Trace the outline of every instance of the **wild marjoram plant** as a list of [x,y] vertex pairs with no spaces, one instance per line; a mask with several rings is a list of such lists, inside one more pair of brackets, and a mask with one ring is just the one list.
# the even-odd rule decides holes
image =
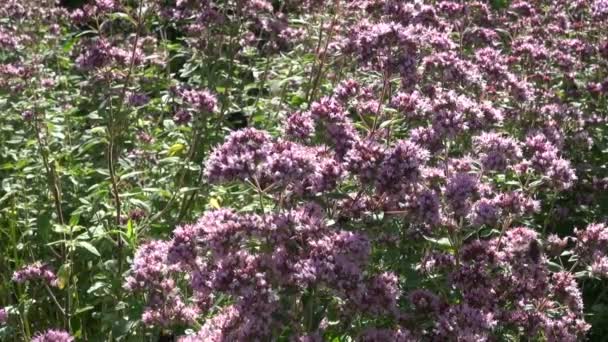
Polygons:
[[608,234],[607,217],[608,1],[560,1],[250,0],[7,0],[0,3],[0,297],[0,340],[41,342],[106,341],[559,341],[599,340],[608,333]]

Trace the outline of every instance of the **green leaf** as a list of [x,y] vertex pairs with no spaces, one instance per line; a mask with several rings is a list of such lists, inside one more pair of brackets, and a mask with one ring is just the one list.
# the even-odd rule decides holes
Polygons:
[[563,271],[563,267],[555,262],[550,261],[547,263],[550,271],[554,272],[558,272]]
[[108,286],[109,285],[104,282],[100,281],[96,281],[87,291],[88,294],[92,293],[98,290]]
[[81,247],[85,249],[96,256],[101,256],[97,249],[90,243],[86,241],[76,241],[76,246]]
[[130,203],[137,207],[142,208],[148,212],[152,211],[151,210],[150,206],[146,203],[145,202],[138,199],[132,198],[130,198],[129,200],[129,204]]
[[439,248],[444,250],[451,251],[453,250],[453,247],[450,241],[447,237],[445,237],[438,239],[432,238],[425,236],[424,235],[424,239],[430,242],[435,245]]
[[77,215],[72,215],[70,218],[69,225],[72,226],[78,225],[80,219],[80,215],[75,214]]
[[75,313],[77,315],[94,309],[94,306],[90,305],[88,306],[87,306],[77,309]]
[[121,12],[114,12],[109,14],[109,17],[113,20],[119,19],[123,19],[128,21],[132,23],[132,24],[136,26],[137,25],[137,21],[129,15],[127,13]]
[[131,171],[133,172],[126,173],[120,176],[120,179],[123,180],[145,173],[144,171]]

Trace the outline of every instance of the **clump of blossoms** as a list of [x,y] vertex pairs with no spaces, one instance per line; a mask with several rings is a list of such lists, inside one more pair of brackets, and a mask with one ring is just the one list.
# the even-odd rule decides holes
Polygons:
[[[359,310],[387,315],[396,313],[396,277],[390,274],[367,274],[365,268],[370,252],[370,242],[366,236],[329,225],[321,207],[312,203],[281,212],[261,214],[241,214],[229,209],[219,209],[207,213],[195,223],[177,228],[171,241],[154,243],[141,249],[134,261],[135,266],[126,286],[133,290],[141,290],[153,296],[152,290],[158,288],[158,298],[151,301],[144,315],[144,322],[155,323],[147,318],[149,310],[155,310],[163,323],[174,322],[179,318],[174,314],[183,299],[174,299],[181,295],[177,286],[180,273],[189,273],[187,286],[193,294],[190,319],[196,319],[197,312],[207,312],[214,306],[221,292],[233,303],[221,309],[213,319],[207,320],[196,337],[202,341],[224,336],[230,339],[268,339],[278,327],[289,325],[298,331],[303,328],[297,323],[318,324],[299,320],[310,309],[305,306],[306,296],[314,296],[319,300],[336,296],[345,302],[338,306],[350,310]],[[294,305],[295,312],[283,311],[286,300]]]
[[0,311],[0,324],[4,325],[8,320],[9,315],[8,314],[7,310],[5,308],[1,308]]
[[[334,90],[315,97],[317,89],[311,89],[305,107],[289,108],[279,135],[251,127],[232,132],[209,154],[201,174],[208,184],[237,188],[246,208],[220,208],[203,213],[197,221],[175,227],[170,240],[144,242],[136,254],[124,288],[146,295],[147,303],[141,318],[146,325],[200,327],[196,333],[183,341],[279,339],[321,340],[338,335],[364,341],[397,340],[492,340],[502,336],[572,340],[582,339],[588,327],[583,318],[582,295],[573,273],[580,266],[588,267],[594,275],[605,275],[608,264],[602,243],[603,225],[597,224],[575,233],[574,248],[578,261],[561,259],[570,240],[542,234],[553,229],[552,215],[590,180],[574,147],[593,148],[595,136],[589,133],[604,122],[595,113],[597,103],[581,101],[586,95],[600,100],[608,87],[601,71],[607,50],[594,39],[606,19],[603,2],[508,2],[506,10],[497,10],[485,2],[371,1],[280,3],[261,0],[230,2],[204,1],[150,2],[162,21],[173,22],[188,47],[202,51],[223,51],[218,38],[230,31],[230,50],[236,55],[250,48],[273,53],[303,41],[305,29],[291,26],[290,15],[327,7],[335,17],[330,25],[320,25],[327,42],[319,55],[334,63],[338,55],[350,79],[336,83]],[[80,72],[99,81],[123,79],[127,66],[150,68],[163,63],[145,55],[150,36],[136,42],[126,36],[81,39],[74,59]],[[217,97],[203,87],[178,87],[168,93],[174,123],[187,124],[219,109]],[[75,23],[91,23],[122,6],[118,1],[98,1],[72,13]],[[15,64],[1,68],[9,83],[32,74],[31,66]],[[144,107],[151,101],[145,91],[138,89],[124,94],[129,107]],[[421,279],[414,287],[405,278],[417,270]],[[4,38],[4,45],[15,48],[24,41]],[[555,271],[550,261],[565,261],[568,266]],[[239,22],[237,33],[227,29],[226,22]],[[23,118],[33,120],[37,114],[25,111]],[[139,134],[140,141],[151,144],[152,138]]]
[[[1,296],[16,324],[0,331],[1,338],[26,339],[31,329],[61,325],[84,339],[97,340],[116,325],[103,323],[115,306],[131,324],[140,305],[116,306],[116,279],[132,260],[126,290],[145,294],[146,304],[141,315],[147,334],[195,329],[191,340],[449,340],[544,339],[562,341],[582,339],[590,321],[601,320],[602,305],[582,302],[582,294],[603,304],[607,298],[594,292],[608,275],[606,244],[606,110],[608,49],[606,0],[575,1],[285,0],[92,0],[88,1],[4,0],[0,2],[0,162],[3,181],[0,210],[17,226],[15,253],[2,259],[3,279],[12,279],[19,296]],[[79,224],[66,240],[46,241],[47,216],[55,229]],[[243,114],[245,123],[270,127],[268,132],[251,127],[223,136],[233,117]],[[169,240],[148,240],[165,229],[172,229]],[[48,261],[15,269],[23,258]],[[68,288],[55,296],[44,284]],[[145,241],[131,259],[137,236]],[[48,264],[61,267],[57,278]],[[125,333],[140,337],[140,328]],[[200,212],[207,203],[216,210]]]
[[207,90],[200,90],[183,88],[177,90],[178,96],[183,102],[183,107],[177,111],[173,118],[174,121],[178,124],[185,124],[191,121],[194,115],[195,118],[203,117],[212,113],[216,110],[217,104],[217,98]]
[[305,32],[302,28],[292,24],[289,20],[289,15],[298,14],[304,12],[313,13],[323,8],[324,0],[316,0],[299,3],[288,1],[280,5],[266,0],[249,0],[233,2],[225,2],[213,0],[207,1],[191,1],[191,0],[172,2],[154,0],[149,2],[159,14],[162,21],[171,23],[181,30],[185,34],[186,42],[196,48],[216,47],[218,42],[215,38],[221,37],[230,33],[231,26],[226,23],[239,23],[239,31],[238,40],[240,48],[251,47],[267,52],[275,52],[287,49],[291,47],[305,36]]
[[73,342],[74,338],[68,333],[64,331],[60,330],[55,330],[51,329],[44,332],[38,333],[32,338],[32,342]]
[[583,230],[575,230],[575,234],[576,244],[574,248],[579,259],[578,262],[588,266],[592,274],[604,278],[608,277],[608,228],[605,224],[599,223],[594,223],[589,225]]
[[[386,129],[377,128],[373,135],[357,129],[351,114],[356,103],[349,100],[361,90],[351,86],[313,103],[309,111],[292,113],[285,123],[286,137],[278,138],[265,131],[249,127],[233,132],[209,155],[204,168],[205,179],[213,184],[244,185],[250,190],[253,209],[243,212],[228,208],[209,210],[197,222],[177,227],[170,241],[153,241],[142,246],[135,257],[125,288],[147,294],[149,300],[142,319],[149,325],[202,324],[200,331],[181,340],[186,341],[271,339],[280,336],[305,339],[320,339],[338,329],[361,341],[434,339],[489,340],[505,331],[513,335],[541,336],[550,334],[570,339],[583,337],[588,327],[583,318],[581,293],[571,273],[550,271],[537,231],[513,224],[538,212],[540,202],[525,187],[516,192],[491,181],[486,170],[516,173],[514,168],[525,158],[517,140],[494,133],[481,133],[473,156],[432,155],[425,147],[407,137],[387,139]],[[377,265],[376,258],[388,258],[384,253],[405,248],[409,240],[436,239],[447,235],[450,254],[419,255],[421,275],[437,279],[426,288],[408,288],[395,268]],[[375,231],[397,223],[406,240]],[[329,312],[347,325],[330,328],[325,322]],[[461,130],[442,130],[441,136],[452,144]],[[354,184],[357,191],[339,196],[328,196]],[[354,319],[367,322],[357,330],[348,325]],[[450,111],[470,110],[468,106],[447,105]],[[464,115],[461,120],[464,126],[476,118]],[[490,231],[491,238],[478,238],[480,231]],[[492,235],[491,227],[499,227],[499,231]]]
[[51,268],[47,265],[40,262],[36,262],[32,264],[27,265],[13,273],[12,280],[17,283],[24,283],[28,281],[41,281],[50,285],[55,286],[57,282],[57,278],[55,274]]

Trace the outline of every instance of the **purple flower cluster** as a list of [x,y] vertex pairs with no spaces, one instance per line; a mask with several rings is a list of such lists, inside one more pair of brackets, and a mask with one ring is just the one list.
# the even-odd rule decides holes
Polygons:
[[[582,316],[582,295],[571,273],[565,272],[550,274],[546,266],[547,261],[538,242],[539,234],[527,228],[511,228],[505,235],[488,241],[474,240],[461,248],[461,265],[449,274],[448,279],[456,288],[460,289],[463,297],[463,303],[440,312],[436,331],[438,335],[456,334],[465,340],[487,340],[497,324],[513,324],[530,336],[534,336],[549,331],[553,334],[559,334],[567,340],[576,340],[584,335],[589,326],[584,323]],[[532,305],[535,310],[527,310]]]
[[149,325],[155,325],[166,326],[175,322],[181,322],[190,323],[194,322],[199,312],[196,306],[185,303],[175,281],[171,276],[178,270],[166,262],[168,252],[170,247],[166,242],[154,241],[141,246],[133,261],[132,272],[130,276],[126,278],[125,288],[131,291],[142,290],[146,290],[149,296],[148,304],[142,316],[142,320]]
[[400,191],[402,187],[406,187],[413,183],[416,183],[420,176],[421,172],[421,168],[425,163],[429,157],[428,152],[412,142],[408,141],[398,141],[391,150],[387,151],[385,158],[379,166],[379,170],[377,180],[377,189],[382,192]]
[[593,274],[602,277],[608,277],[608,228],[605,224],[597,223],[589,224],[584,230],[575,230],[576,242],[575,250],[581,261],[589,265]]
[[244,181],[248,180],[263,188],[276,187],[298,195],[307,194],[313,194],[331,189],[335,187],[342,174],[342,169],[339,163],[322,147],[310,147],[289,141],[275,140],[265,133],[254,129],[248,129],[235,132],[226,138],[225,143],[215,150],[208,160],[205,169],[206,176],[212,182],[224,182],[238,180]]
[[36,262],[32,264],[27,265],[13,273],[12,280],[18,283],[24,283],[28,281],[35,281],[39,280],[44,282],[52,286],[56,286],[57,278],[51,267],[47,265],[40,262]]
[[[362,183],[367,184],[371,183],[373,184],[378,178],[379,167],[384,161],[386,154],[384,146],[371,139],[357,141],[347,153],[344,157],[344,164],[349,172],[360,177]],[[389,172],[387,169],[385,172]]]
[[284,130],[285,134],[292,139],[307,140],[311,137],[315,129],[315,125],[312,117],[310,112],[296,112],[288,116],[285,123]]
[[445,189],[445,196],[455,215],[459,217],[465,216],[470,209],[472,203],[472,199],[478,194],[478,180],[476,176],[468,173],[457,173],[450,177],[447,181]]
[[251,128],[234,132],[227,137],[222,145],[213,151],[206,164],[205,171],[206,177],[212,182],[225,182],[240,179],[250,179],[254,177],[258,169],[258,165],[264,162],[270,153],[272,142],[270,135],[265,132]]
[[[397,277],[393,273],[369,274],[364,271],[370,252],[370,242],[364,235],[329,227],[320,207],[312,204],[281,213],[261,215],[236,213],[226,208],[209,212],[199,219],[195,224],[179,227],[170,242],[154,242],[142,247],[136,257],[126,285],[129,290],[146,292],[153,299],[162,289],[164,309],[176,310],[181,304],[171,301],[180,272],[189,274],[188,281],[197,310],[204,312],[211,308],[220,292],[235,300],[234,305],[224,307],[218,314],[207,320],[198,334],[188,339],[195,341],[212,339],[218,336],[231,336],[237,339],[263,338],[269,336],[273,328],[280,324],[276,317],[279,313],[278,298],[292,298],[297,300],[313,287],[319,293],[337,295],[346,302],[343,308],[373,314],[396,315],[399,292]],[[164,319],[179,322],[182,317],[169,316],[166,310],[160,313]],[[152,300],[149,305],[159,311],[159,304]]]
[[[3,0],[0,7],[0,33],[0,101],[8,112],[1,120],[13,146],[21,145],[54,161],[60,149],[75,142],[79,153],[58,168],[47,166],[58,212],[74,218],[71,187],[61,187],[75,164],[100,153],[105,142],[113,190],[101,205],[142,238],[132,259],[124,248],[119,265],[131,264],[123,288],[145,302],[140,319],[148,329],[197,329],[181,341],[331,340],[406,341],[583,340],[599,306],[583,303],[583,292],[608,277],[608,232],[602,210],[608,175],[605,166],[608,41],[608,0],[477,1],[328,0],[175,0],[90,0],[68,13],[62,1]],[[13,272],[13,282],[62,286],[50,266],[38,262]],[[57,308],[29,311],[30,318],[50,327],[56,311],[79,309],[61,304],[66,294],[58,293]],[[176,180],[175,196],[166,202],[153,191],[159,178]],[[82,300],[92,298],[75,260],[73,270],[80,281],[67,284]],[[67,341],[73,338],[61,331],[50,330],[35,336],[34,341]],[[246,115],[248,127],[222,135],[231,116]],[[149,228],[175,225],[168,240],[150,240]],[[1,151],[3,166],[21,180],[11,151]],[[165,151],[167,146],[180,146],[190,138],[192,142],[187,155]],[[84,322],[96,322],[97,312],[79,311]],[[76,209],[84,222],[93,220],[84,206]],[[35,130],[38,139],[19,139],[25,130]],[[87,271],[108,272],[98,265],[87,263]],[[79,336],[96,339],[84,325]],[[7,309],[0,309],[0,324],[7,322]],[[71,134],[61,133],[69,117]],[[20,339],[22,331],[8,329]],[[587,228],[567,231],[582,223]],[[19,237],[37,239],[38,233]],[[582,278],[591,285],[578,287]]]
[[51,329],[44,332],[36,334],[32,339],[32,342],[73,342],[74,338],[68,333],[64,331],[60,330],[55,330]]
[[111,42],[105,39],[100,38],[90,42],[84,47],[83,51],[76,59],[76,63],[80,69],[87,71],[98,69],[113,65],[124,66],[130,65],[132,63],[142,63],[143,59],[143,55],[142,51],[136,50],[136,53],[132,53],[130,50],[113,45]]
[[[490,341],[502,336],[571,341],[582,339],[588,329],[581,292],[573,273],[578,266],[599,277],[608,274],[606,226],[596,223],[566,238],[539,232],[553,232],[556,212],[566,219],[571,213],[562,209],[580,188],[589,186],[592,160],[577,154],[580,146],[587,153],[604,140],[592,132],[604,123],[597,102],[605,91],[602,69],[608,45],[595,39],[607,17],[601,2],[506,2],[507,10],[496,10],[484,2],[359,0],[330,4],[336,19],[319,26],[327,45],[318,44],[318,56],[328,70],[344,61],[355,64],[343,75],[331,74],[334,90],[328,91],[329,83],[310,90],[307,106],[284,108],[287,113],[279,132],[247,128],[231,132],[205,161],[204,175],[209,184],[242,183],[240,198],[251,202],[243,212],[225,208],[204,213],[197,222],[176,227],[170,241],[143,244],[134,261],[126,288],[149,294],[145,322],[166,326],[205,319],[198,334],[181,338],[185,341],[274,339],[285,326],[294,340],[321,341],[331,329],[345,329],[350,337],[365,341],[457,340]],[[162,15],[199,36],[213,37],[224,21],[239,16],[246,31],[239,38],[242,44],[273,50],[282,49],[301,36],[302,31],[290,27],[288,13],[297,13],[290,3],[277,9],[270,1],[245,1],[240,8],[221,12],[215,1],[159,3]],[[218,101],[207,91],[183,89],[176,96],[185,105],[174,114],[177,123],[191,122],[193,111],[213,113]],[[407,288],[400,265],[405,260],[419,260],[420,288]],[[566,261],[568,242],[573,240],[576,259]],[[575,198],[586,205],[594,201],[590,195]],[[329,5],[323,1],[309,1],[303,7]],[[330,314],[341,321],[332,328],[328,322]],[[341,327],[361,317],[360,326]],[[578,78],[585,74],[590,83],[587,88]],[[212,43],[199,38],[197,47]]]
[[211,113],[215,111],[217,104],[217,99],[209,91],[205,90],[199,90],[185,89],[180,92],[180,94],[184,102],[191,106],[198,111],[202,113]]
[[216,43],[213,39],[227,33],[227,22],[240,22],[243,28],[240,34],[240,47],[252,46],[268,52],[274,52],[287,49],[304,37],[304,30],[290,23],[287,16],[304,11],[314,11],[322,8],[323,0],[312,0],[301,3],[296,6],[292,2],[279,7],[273,6],[272,2],[265,0],[248,0],[235,3],[225,3],[215,0],[208,0],[204,1],[176,1],[172,2],[160,1],[153,1],[160,14],[161,18],[177,26],[185,33],[190,44],[197,46],[204,46]]
[[503,171],[509,166],[518,161],[522,158],[522,152],[517,141],[511,138],[501,136],[495,133],[484,133],[472,139],[480,159],[480,161],[484,168],[491,171]]
[[143,93],[131,92],[133,93],[129,93],[127,97],[127,101],[131,106],[138,107],[146,105],[150,100],[149,96]]
[[[559,100],[546,86],[551,80],[545,75],[526,76],[535,72],[529,68],[539,67],[551,68],[549,61],[554,61],[559,73],[578,71],[587,63],[591,48],[584,40],[570,38],[567,33],[573,31],[567,18],[558,14],[566,5],[560,2],[551,4],[545,18],[535,5],[516,1],[511,5],[516,17],[502,17],[492,12],[487,5],[477,2],[465,6],[446,1],[435,7],[422,4],[399,4],[393,1],[355,1],[348,9],[356,25],[346,31],[340,43],[343,52],[352,55],[363,67],[401,76],[405,90],[393,97],[392,106],[421,125],[411,131],[413,140],[431,151],[440,148],[442,138],[457,139],[473,130],[491,130],[504,120],[511,124],[526,124],[544,131],[551,130],[562,136],[567,123],[576,127],[584,127],[587,118],[581,117],[554,116],[541,110],[546,107],[559,107],[561,113],[575,110],[568,102]],[[474,143],[481,145],[477,151],[481,162],[487,170],[503,171],[506,164],[516,163],[522,158],[520,149],[523,144],[513,136],[500,134],[500,138],[483,133]],[[560,189],[569,189],[577,179],[570,162],[555,152],[535,153],[530,157],[537,171],[545,175],[552,185]],[[518,103],[534,100],[538,102],[534,116],[519,115],[506,117],[502,113],[504,109],[497,96],[504,96]],[[511,50],[499,43],[499,30],[516,32],[517,36],[511,43]],[[461,31],[466,27],[464,40],[455,41],[444,35],[445,30]],[[549,31],[553,37],[549,42],[534,38],[544,30]],[[601,5],[583,6],[576,10],[599,13]],[[550,165],[540,168],[535,163],[541,159],[552,160]],[[585,63],[568,61],[575,61],[585,57]],[[466,20],[457,17],[469,13]],[[406,59],[408,67],[404,69],[402,64]],[[578,21],[576,25],[589,25]],[[549,21],[546,29],[541,26]]]
[[566,189],[572,186],[577,177],[569,161],[559,157],[557,148],[544,134],[538,134],[528,137],[526,140],[526,146],[532,155],[529,161],[531,165],[534,169],[542,174],[545,174],[559,188]]
[[212,93],[207,90],[198,90],[186,88],[185,87],[180,89],[176,89],[177,94],[183,103],[183,106],[176,111],[173,119],[176,124],[183,125],[188,124],[193,118],[201,118],[215,112],[217,108],[217,98]]
[[496,324],[492,313],[471,307],[466,304],[459,305],[450,307],[447,311],[439,316],[436,330],[436,334],[439,339],[447,339],[456,337],[458,341],[484,341],[488,340],[489,334]]
[[507,216],[513,219],[519,218],[539,212],[539,202],[531,198],[520,192],[505,192],[491,197],[483,197],[474,202],[468,215],[468,219],[473,226],[478,226],[485,225],[492,226],[499,222],[499,218]]
[[4,325],[8,320],[9,316],[7,310],[5,308],[1,308],[0,311],[0,325]]

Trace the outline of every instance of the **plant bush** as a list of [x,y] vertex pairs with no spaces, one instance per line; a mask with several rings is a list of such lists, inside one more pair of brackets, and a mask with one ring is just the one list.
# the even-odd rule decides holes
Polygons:
[[558,1],[248,0],[6,0],[0,3],[0,242],[0,341],[85,341],[554,341],[603,340],[608,318],[607,134],[608,94],[608,1]]

